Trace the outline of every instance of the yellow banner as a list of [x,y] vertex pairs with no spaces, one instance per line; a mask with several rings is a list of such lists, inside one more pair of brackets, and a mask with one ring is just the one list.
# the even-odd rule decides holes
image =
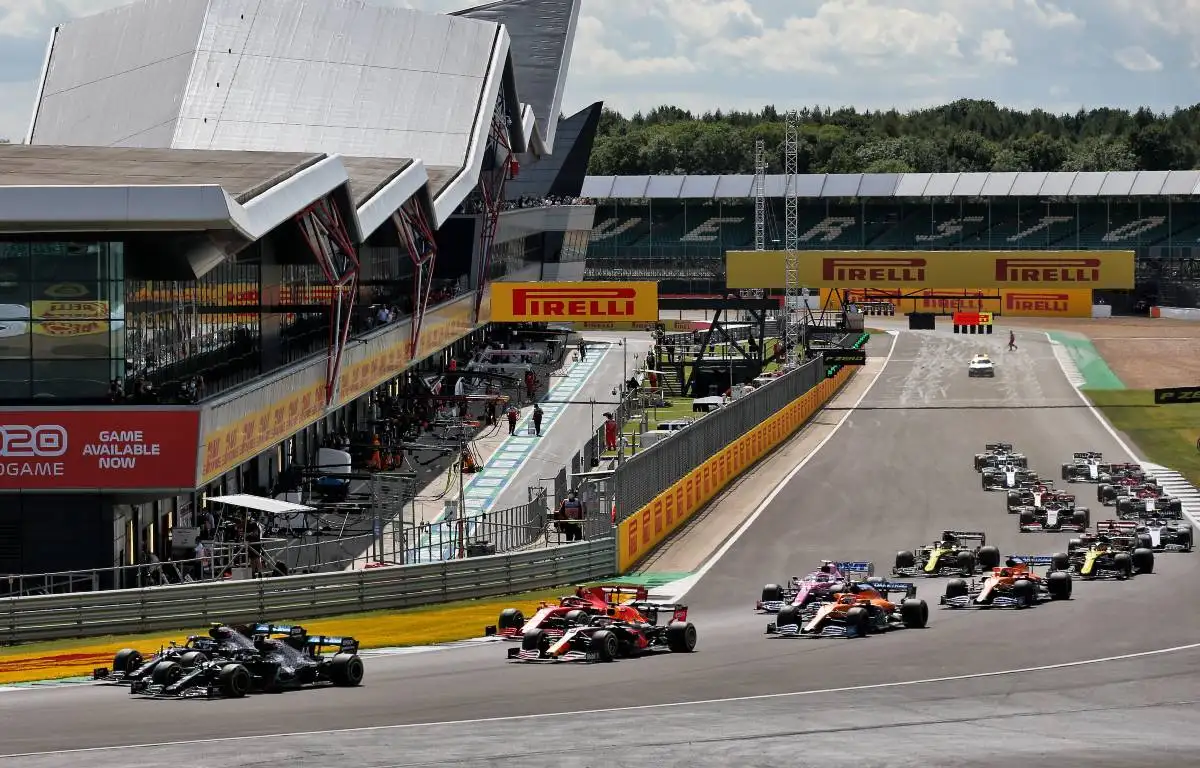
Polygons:
[[820,288],[821,309],[840,310],[843,301],[848,300],[857,303],[891,303],[898,315],[915,312],[936,313],[971,312],[991,312],[998,316],[1035,317],[1091,317],[1093,294],[1091,289],[1038,290],[990,289],[924,289],[918,286],[904,286],[890,289],[849,289],[837,291],[831,288]]
[[717,453],[673,485],[659,494],[651,503],[618,525],[618,568],[621,573],[626,573],[721,491],[725,486],[804,425],[840,388],[858,368],[842,368],[833,378],[823,380],[815,387]]
[[[799,254],[799,280],[804,287],[857,288],[889,288],[914,285],[925,288],[949,288],[966,285],[988,288],[1031,289],[1132,289],[1134,285],[1134,253],[1130,251],[804,251]],[[727,286],[730,290],[751,289],[781,289],[785,287],[785,253],[777,251],[757,252],[727,251]]]
[[491,284],[491,322],[589,322],[642,321],[657,322],[659,316],[658,301],[658,284],[654,282],[579,282],[557,283],[519,283],[497,282]]

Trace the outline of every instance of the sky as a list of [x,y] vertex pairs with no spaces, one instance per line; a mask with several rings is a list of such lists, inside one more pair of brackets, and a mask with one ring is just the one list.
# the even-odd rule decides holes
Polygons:
[[[563,110],[568,115],[597,100],[628,114],[667,103],[699,112],[721,109],[757,109],[769,103],[782,109],[812,105],[912,109],[967,98],[989,99],[1010,107],[1065,112],[1104,106],[1163,110],[1200,101],[1195,85],[1200,65],[1200,0],[584,0]],[[127,0],[0,0],[0,138],[24,139],[50,31],[55,24],[124,4]],[[371,0],[375,3],[442,12],[478,4],[465,0]]]

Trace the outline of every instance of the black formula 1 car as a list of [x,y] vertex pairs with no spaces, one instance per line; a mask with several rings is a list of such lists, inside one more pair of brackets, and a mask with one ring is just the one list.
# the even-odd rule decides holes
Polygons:
[[1110,476],[1102,475],[1101,480],[1097,487],[1097,500],[1102,504],[1108,506],[1115,505],[1120,497],[1133,495],[1137,489],[1142,488],[1156,490],[1161,493],[1162,489],[1154,476],[1148,475],[1137,465],[1121,465],[1122,469]]
[[1136,521],[1128,520],[1109,520],[1097,522],[1096,534],[1119,538],[1136,538],[1138,547],[1157,552],[1192,552],[1194,542],[1193,529],[1189,523],[1178,520],[1149,519]]
[[[640,601],[626,604],[640,613],[640,620],[620,619],[610,615],[591,616],[565,631],[560,638],[552,639],[542,628],[533,628],[524,633],[520,648],[508,648],[507,659],[518,662],[611,662],[617,659],[635,657],[659,652],[688,653],[694,651],[697,641],[697,630],[687,619],[686,605]],[[664,624],[659,624],[659,614],[669,612],[671,619]]]
[[986,536],[983,532],[967,531],[944,531],[939,539],[928,545],[913,550],[897,552],[893,574],[904,576],[924,575],[930,577],[949,575],[971,576],[981,571],[988,571],[1000,564],[1000,554],[997,548],[986,545]]
[[1120,489],[1115,504],[1118,517],[1125,519],[1150,518],[1164,518],[1181,519],[1183,515],[1182,500],[1178,497],[1168,495],[1159,485],[1144,485]]
[[170,661],[184,668],[190,668],[203,661],[218,656],[229,655],[245,647],[241,641],[254,633],[249,626],[229,626],[214,624],[206,635],[191,635],[181,644],[172,642],[147,658],[137,649],[121,649],[114,657],[112,668],[97,668],[93,670],[93,679],[100,682],[127,685],[139,680],[149,680],[159,664]]
[[1011,443],[986,443],[984,453],[976,454],[974,458],[974,470],[980,472],[989,467],[993,468],[1001,464],[1011,463],[1021,467],[1028,467],[1027,457],[1022,454],[1015,452]]
[[1086,580],[1125,580],[1139,574],[1151,574],[1154,569],[1154,553],[1150,548],[1143,547],[1135,535],[1090,534],[1069,541],[1067,553],[1052,554],[1052,569],[1069,572],[1074,578]]
[[1006,496],[1006,508],[1010,514],[1017,514],[1022,507],[1029,507],[1042,508],[1046,503],[1056,500],[1061,497],[1074,500],[1074,495],[1059,491],[1053,487],[1053,482],[1036,476],[1036,472],[1025,478],[1016,490],[1010,490]]
[[[929,611],[926,602],[916,597],[917,587],[913,583],[889,582],[879,578],[872,578],[863,583],[851,582],[844,585],[844,591],[834,594],[830,600],[812,603],[807,606],[785,606],[778,614],[775,621],[767,625],[766,634],[787,637],[815,638],[824,637],[860,637],[902,629],[914,629],[927,627]],[[892,593],[903,593],[904,597],[898,603],[891,598]]]
[[987,467],[981,471],[981,486],[984,491],[1001,490],[1015,490],[1039,483],[1039,475],[1035,471],[1024,468],[1012,463],[1003,463],[993,467]]
[[[156,663],[151,674],[130,681],[130,693],[135,696],[153,698],[241,698],[254,691],[278,692],[322,685],[352,687],[361,684],[365,670],[355,639],[347,637],[311,636],[300,626],[259,624],[251,628],[252,637],[242,633],[239,628],[216,626],[210,632],[220,649],[207,656],[193,657],[188,667],[174,659],[164,659]],[[335,649],[331,656],[326,652]]]
[[1027,556],[1015,555],[1007,557],[1005,566],[995,568],[983,578],[972,580],[957,578],[947,582],[945,593],[940,602],[944,607],[957,609],[1026,608],[1041,602],[1071,599],[1072,581],[1069,572],[1051,570],[1044,578],[1033,572],[1033,567],[1041,565],[1052,565],[1053,558],[1048,556]]
[[1096,483],[1101,482],[1101,470],[1104,465],[1102,452],[1075,452],[1071,462],[1062,464],[1062,480],[1071,483],[1075,482]]
[[1086,532],[1090,525],[1090,509],[1076,506],[1074,495],[1058,493],[1051,499],[1044,500],[1040,506],[1023,506],[1017,509],[1019,532],[1049,532],[1072,531],[1080,533]]
[[1153,477],[1147,477],[1147,473],[1138,463],[1103,463],[1099,464],[1097,482],[1101,484],[1113,484],[1124,479],[1128,479],[1135,483],[1147,481],[1153,481]]

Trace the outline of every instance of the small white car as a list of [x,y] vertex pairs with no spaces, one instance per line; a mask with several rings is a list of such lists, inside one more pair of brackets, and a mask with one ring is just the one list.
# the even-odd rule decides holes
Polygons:
[[971,360],[968,367],[969,377],[995,377],[995,372],[994,365],[989,356],[982,354],[977,354]]

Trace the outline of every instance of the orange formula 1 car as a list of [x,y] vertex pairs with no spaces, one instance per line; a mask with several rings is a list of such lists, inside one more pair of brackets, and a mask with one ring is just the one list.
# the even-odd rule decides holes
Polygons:
[[[776,621],[767,625],[766,633],[783,637],[863,637],[869,634],[908,628],[923,628],[927,625],[929,611],[925,601],[916,597],[916,584],[873,580],[864,583],[852,582],[848,584],[845,592],[834,594],[831,601],[814,603],[804,607],[784,606],[777,615]],[[890,599],[889,594],[903,592],[905,596],[897,603]]]
[[649,598],[648,590],[643,586],[619,585],[602,585],[604,586],[577,587],[573,595],[561,597],[557,603],[542,601],[533,616],[527,621],[522,611],[515,608],[504,609],[499,615],[498,624],[485,627],[485,637],[497,636],[506,640],[521,641],[530,630],[541,629],[546,637],[553,639],[561,638],[567,630],[574,626],[587,625],[593,616],[607,616],[618,621],[642,622],[644,618],[631,604],[638,602],[646,602]]
[[1052,570],[1044,577],[1032,571],[1034,566],[1054,566],[1054,558],[1047,556],[1009,556],[1004,566],[993,568],[991,573],[970,582],[964,579],[952,579],[947,584],[945,594],[940,601],[943,606],[957,609],[1016,608],[1030,607],[1040,602],[1070,599],[1072,592],[1072,581],[1069,573],[1059,570]]

